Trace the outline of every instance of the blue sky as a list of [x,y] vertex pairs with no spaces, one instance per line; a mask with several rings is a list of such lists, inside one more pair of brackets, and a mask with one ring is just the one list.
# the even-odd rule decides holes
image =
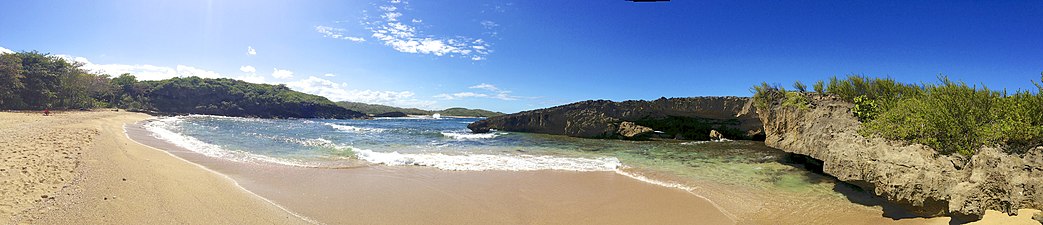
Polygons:
[[812,81],[836,75],[860,74],[891,77],[908,82],[935,81],[938,75],[996,88],[1028,89],[1043,71],[1043,1],[678,1],[666,3],[632,3],[624,1],[258,1],[59,1],[0,1],[0,47],[14,51],[33,50],[58,54],[86,63],[89,68],[110,73],[131,72],[149,80],[180,76],[227,77],[267,83],[281,83],[300,91],[323,95],[334,100],[346,100],[424,108],[440,108],[458,106],[513,112],[590,99],[620,100],[696,96],[750,95],[748,88],[762,81],[787,85],[795,80]]

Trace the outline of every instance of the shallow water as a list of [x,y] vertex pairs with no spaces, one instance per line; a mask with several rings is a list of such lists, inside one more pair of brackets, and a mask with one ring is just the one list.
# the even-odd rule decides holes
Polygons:
[[758,222],[796,217],[831,218],[831,214],[838,212],[879,217],[879,209],[852,203],[845,198],[864,198],[855,188],[836,182],[833,178],[810,172],[790,162],[787,154],[752,141],[697,142],[685,141],[634,141],[587,139],[549,135],[503,132],[471,135],[465,126],[475,118],[384,118],[372,120],[252,119],[212,116],[181,116],[162,118],[145,123],[145,128],[158,138],[207,156],[245,162],[272,163],[294,166],[328,168],[357,167],[381,164],[392,166],[421,166],[449,170],[478,171],[482,170],[505,171],[559,170],[574,171],[613,171],[645,182],[682,189],[714,201],[720,207]]

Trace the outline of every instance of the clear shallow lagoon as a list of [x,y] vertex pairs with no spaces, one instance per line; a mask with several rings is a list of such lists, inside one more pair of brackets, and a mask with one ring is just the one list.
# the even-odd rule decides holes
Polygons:
[[[761,142],[741,141],[708,142],[674,141],[632,141],[585,139],[549,135],[503,132],[480,134],[470,133],[466,126],[477,118],[436,118],[427,117],[381,118],[370,120],[278,119],[260,119],[194,115],[162,118],[147,123],[145,127],[159,138],[205,155],[233,160],[281,164],[295,166],[340,168],[382,164],[392,166],[425,166],[448,170],[518,170],[620,171],[625,168],[666,174],[670,177],[735,185],[796,191],[829,192],[829,188],[815,188],[826,178],[799,168],[785,164],[785,153],[766,147]],[[682,180],[666,183],[689,183]]]

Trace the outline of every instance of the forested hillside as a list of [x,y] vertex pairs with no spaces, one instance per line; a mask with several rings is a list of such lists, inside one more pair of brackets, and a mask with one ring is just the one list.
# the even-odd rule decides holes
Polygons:
[[48,109],[65,109],[111,107],[171,114],[198,114],[274,118],[364,118],[364,114],[343,108],[323,97],[293,91],[282,85],[255,84],[231,79],[205,79],[196,77],[178,78],[155,81],[137,81],[132,74],[124,74],[111,79],[109,75],[95,73],[81,69],[81,65],[56,56],[34,52],[22,52],[0,55],[0,109],[29,109],[33,110]]
[[431,115],[437,113],[444,116],[455,116],[478,117],[487,117],[503,115],[503,113],[479,109],[455,108],[450,108],[443,110],[425,110],[413,108],[404,108],[375,104],[371,104],[345,101],[337,102],[339,106],[352,110],[372,115],[394,112],[401,112],[410,115]]

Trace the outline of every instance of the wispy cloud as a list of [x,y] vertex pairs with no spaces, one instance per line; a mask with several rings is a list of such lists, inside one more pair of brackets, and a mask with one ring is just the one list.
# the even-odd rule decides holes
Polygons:
[[303,80],[292,82],[287,82],[286,85],[292,89],[306,93],[324,96],[334,101],[347,101],[389,105],[404,107],[430,108],[437,102],[431,101],[419,100],[414,97],[415,93],[408,91],[382,91],[364,90],[348,89],[346,83],[338,83],[328,80],[312,76]]
[[316,32],[323,34],[324,37],[347,40],[355,42],[363,42],[367,40],[365,38],[352,36],[347,36],[343,34],[346,29],[341,28],[337,28],[326,26],[316,26],[315,28]]
[[274,68],[274,70],[271,76],[278,79],[288,79],[293,77],[293,72],[288,70],[281,70],[277,68]]
[[12,51],[12,50],[1,47],[0,48],[0,53],[14,53],[14,51]]
[[[432,35],[420,29],[423,23],[422,19],[408,16],[406,8],[408,2],[397,0],[391,0],[377,7],[378,16],[364,15],[361,22],[369,36],[379,41],[384,45],[400,52],[407,53],[464,58],[477,61],[485,60],[492,51],[490,42],[483,38],[460,35]],[[345,35],[346,29],[326,26],[316,26],[315,30],[325,37],[349,40],[356,42],[361,42],[366,40],[360,37],[353,37]],[[478,23],[489,31],[480,34],[490,37],[495,37],[497,32],[491,31],[499,25],[492,21],[484,20]]]
[[433,96],[433,97],[445,100],[452,100],[475,97],[480,98],[488,98],[504,100],[516,100],[520,97],[511,95],[511,91],[505,90],[499,88],[494,85],[485,83],[480,84],[469,87],[471,89],[476,89],[483,90],[487,93],[465,92],[461,92],[449,94],[445,93]]
[[327,73],[323,75],[326,77],[335,77],[336,75],[331,73]]
[[256,49],[252,48],[252,46],[248,46],[247,50],[247,54],[253,56],[251,55],[255,55],[257,54]]

